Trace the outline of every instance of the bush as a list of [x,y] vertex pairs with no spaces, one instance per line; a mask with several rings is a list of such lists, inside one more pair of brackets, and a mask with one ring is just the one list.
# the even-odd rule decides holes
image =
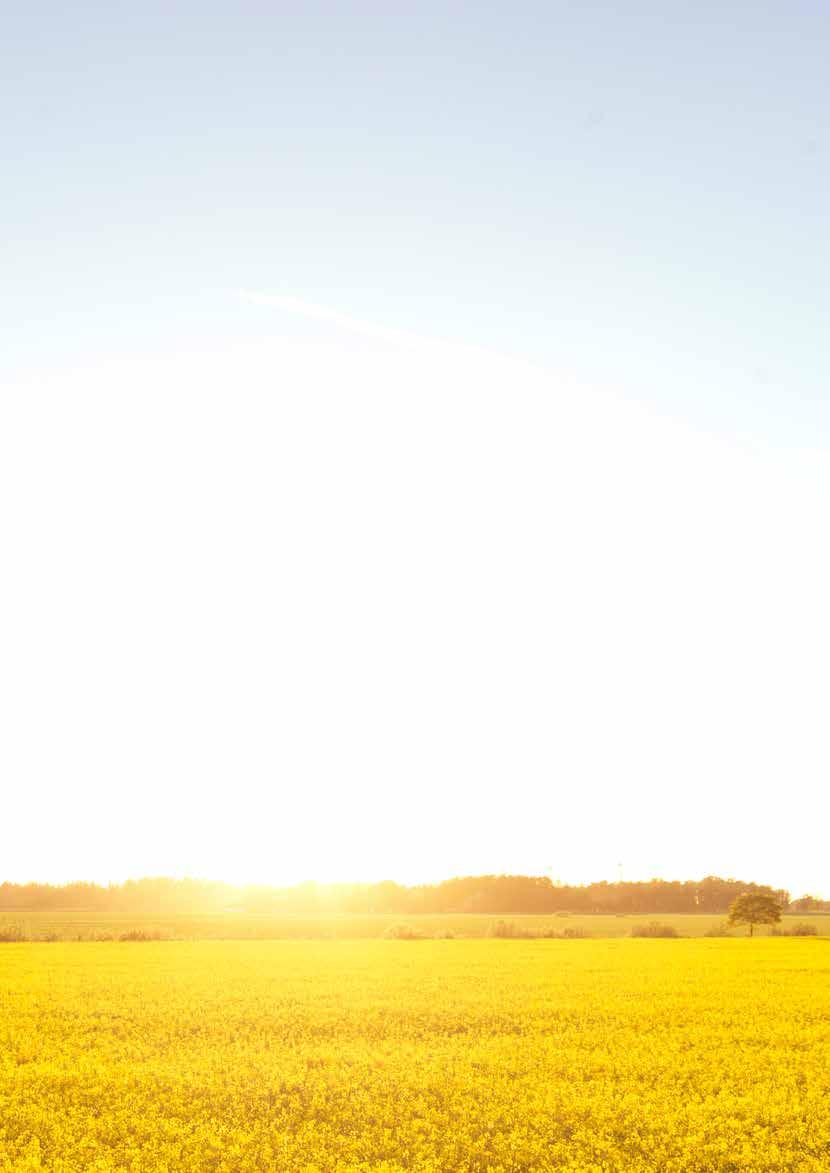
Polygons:
[[489,935],[494,938],[527,940],[534,939],[582,939],[590,935],[579,927],[566,927],[561,933],[551,928],[526,928],[513,922],[499,920],[492,925],[489,931]]
[[19,924],[7,924],[5,925],[0,925],[0,942],[6,943],[17,942],[24,942],[29,939],[23,929]]
[[798,922],[790,928],[781,928],[774,926],[771,930],[771,935],[779,937],[796,937],[817,936],[817,929],[814,925],[804,922]]
[[722,938],[730,936],[729,927],[728,922],[724,921],[714,925],[703,934],[705,937],[714,938]]
[[164,938],[161,932],[157,930],[131,929],[119,935],[119,941],[146,942],[163,940]]
[[673,925],[652,921],[647,924],[635,925],[631,931],[631,937],[648,938],[677,938],[679,934]]
[[500,920],[495,922],[491,927],[489,933],[491,937],[503,939],[523,939],[529,936],[528,931],[515,924],[514,922]]
[[495,938],[510,939],[527,939],[554,938],[559,935],[552,929],[541,927],[534,929],[518,925],[514,922],[498,920],[491,927],[489,935]]
[[405,923],[397,923],[389,926],[385,931],[383,935],[385,939],[404,940],[419,940],[424,938],[424,934],[419,930],[413,926]]

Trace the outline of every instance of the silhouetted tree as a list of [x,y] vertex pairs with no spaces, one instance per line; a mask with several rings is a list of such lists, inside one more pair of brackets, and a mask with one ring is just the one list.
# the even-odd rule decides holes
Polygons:
[[755,924],[773,924],[779,922],[781,918],[781,905],[774,892],[768,891],[745,892],[738,896],[732,903],[729,910],[729,924],[748,924],[752,937]]

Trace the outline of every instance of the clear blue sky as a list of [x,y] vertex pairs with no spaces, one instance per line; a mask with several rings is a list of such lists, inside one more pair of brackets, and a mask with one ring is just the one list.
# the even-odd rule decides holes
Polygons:
[[1,92],[3,144],[2,374],[93,353],[148,349],[173,338],[265,333],[274,314],[233,304],[225,291],[243,287],[306,298],[401,328],[489,345],[628,390],[709,425],[801,444],[828,438],[830,353],[826,344],[830,183],[830,13],[824,3],[579,3],[459,4],[150,2],[141,4],[13,4],[5,14]]
[[830,8],[823,3],[220,3],[13,3],[4,11],[0,76],[2,140],[0,315],[0,704],[6,877],[62,879],[187,872],[239,879],[439,878],[451,872],[551,871],[566,880],[731,874],[830,895],[824,817],[830,785],[830,591],[829,102]]

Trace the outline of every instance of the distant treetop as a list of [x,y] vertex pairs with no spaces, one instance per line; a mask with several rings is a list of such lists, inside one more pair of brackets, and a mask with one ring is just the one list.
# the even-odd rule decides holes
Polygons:
[[[537,913],[726,913],[740,895],[751,894],[767,896],[779,911],[790,907],[789,892],[764,885],[711,876],[695,881],[600,882],[579,886],[554,884],[548,876],[488,875],[448,879],[440,883],[407,887],[390,881],[368,884],[303,884],[285,888],[253,886],[239,887],[197,879],[145,878],[107,886],[83,882],[61,885],[0,883],[0,910],[80,909],[143,913],[177,913],[214,912],[230,909],[255,912],[388,913]],[[794,911],[830,911],[830,903],[805,896],[791,905]]]

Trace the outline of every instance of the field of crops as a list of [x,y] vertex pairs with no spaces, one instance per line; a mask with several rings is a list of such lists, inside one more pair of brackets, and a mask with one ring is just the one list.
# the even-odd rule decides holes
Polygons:
[[0,1171],[161,1170],[286,1171],[503,1170],[819,1171],[830,1167],[830,942],[820,939],[512,941],[482,940],[0,944]]
[[[635,928],[655,920],[672,926],[680,936],[697,937],[707,935],[724,924],[725,915],[653,914],[622,915],[560,914],[556,915],[486,914],[438,914],[418,916],[394,914],[334,915],[250,914],[235,912],[204,914],[110,914],[85,910],[47,911],[0,912],[0,939],[11,934],[30,940],[95,940],[120,937],[126,934],[143,934],[173,940],[365,939],[382,937],[404,923],[420,936],[477,938],[491,936],[499,921],[515,926],[518,933],[619,937],[630,936]],[[784,931],[796,924],[811,924],[819,935],[830,935],[830,914],[802,914],[784,917],[780,928]],[[734,933],[744,935],[746,928],[737,928]],[[767,926],[755,931],[769,934]]]

